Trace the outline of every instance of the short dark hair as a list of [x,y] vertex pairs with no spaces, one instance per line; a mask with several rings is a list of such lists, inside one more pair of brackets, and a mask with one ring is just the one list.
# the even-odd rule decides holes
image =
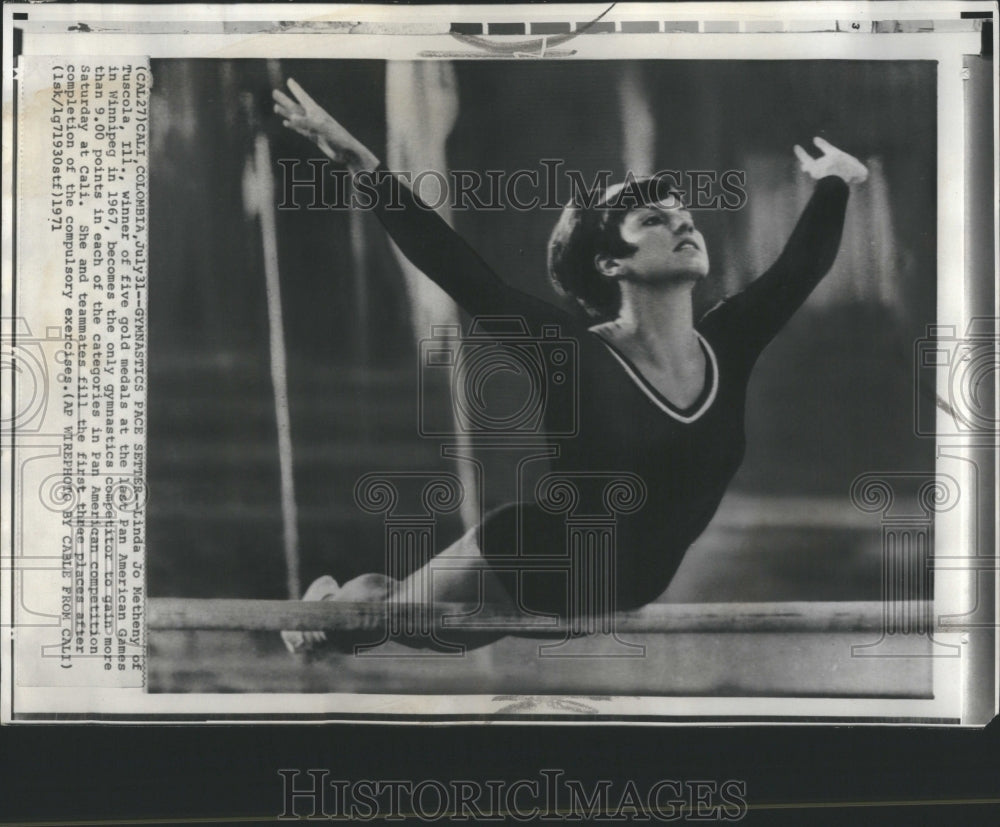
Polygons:
[[669,187],[665,178],[656,176],[637,178],[630,175],[624,182],[610,187],[603,193],[582,193],[577,190],[572,201],[566,205],[551,234],[548,246],[548,273],[559,294],[571,296],[593,317],[604,320],[615,317],[620,310],[621,296],[619,285],[599,272],[593,261],[600,254],[616,257],[626,257],[635,251],[636,247],[622,240],[620,229],[625,216],[632,210],[678,197],[677,191]]

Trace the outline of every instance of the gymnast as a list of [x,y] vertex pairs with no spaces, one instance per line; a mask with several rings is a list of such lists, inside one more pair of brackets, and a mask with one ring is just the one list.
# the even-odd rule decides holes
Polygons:
[[[578,433],[560,441],[552,470],[567,473],[603,470],[636,474],[647,487],[646,506],[617,520],[615,607],[635,609],[654,600],[667,588],[686,552],[711,521],[745,453],[744,414],[747,385],[757,358],[832,266],[839,246],[850,184],[864,182],[868,171],[860,161],[817,137],[818,158],[794,146],[802,170],[817,181],[813,194],[777,261],[745,289],[694,319],[692,288],[710,272],[705,240],[675,192],[662,192],[657,179],[633,179],[608,189],[596,203],[567,205],[549,238],[548,272],[558,292],[574,298],[590,318],[584,319],[510,287],[432,210],[421,203],[402,181],[382,169],[378,158],[324,110],[293,80],[287,81],[291,96],[275,89],[275,110],[287,127],[314,141],[327,156],[347,166],[351,174],[374,174],[379,197],[373,211],[406,257],[473,316],[521,316],[534,334],[544,325],[559,325],[562,336],[577,340],[579,387]],[[432,559],[434,600],[476,603],[485,598],[513,611],[568,615],[566,573],[537,571],[526,573],[517,589],[489,565],[520,545],[521,554],[551,555],[565,544],[565,520],[532,502],[509,503],[487,514],[477,526]],[[413,583],[370,572],[339,586],[329,575],[314,581],[302,599],[373,602],[413,595]],[[282,635],[290,651],[304,651],[328,640],[324,632],[286,632]],[[546,422],[566,414],[553,404],[545,409]]]

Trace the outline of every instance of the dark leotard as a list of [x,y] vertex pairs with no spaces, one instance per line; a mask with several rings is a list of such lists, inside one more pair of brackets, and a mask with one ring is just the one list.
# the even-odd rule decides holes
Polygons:
[[[616,515],[616,607],[623,609],[642,606],[664,592],[689,546],[707,527],[745,454],[744,411],[748,378],[759,355],[831,267],[839,246],[849,188],[839,177],[822,178],[777,262],[744,290],[717,305],[695,324],[706,356],[705,386],[700,398],[682,411],[663,398],[617,351],[581,319],[505,284],[437,214],[419,202],[400,180],[379,169],[377,216],[407,258],[473,316],[517,316],[538,336],[545,325],[558,325],[562,337],[576,340],[579,370],[578,404],[552,393],[544,417],[553,434],[562,432],[568,419],[567,404],[577,404],[577,433],[571,438],[550,438],[559,455],[551,460],[552,471],[573,477],[585,472],[629,472],[645,484],[646,503],[635,512]],[[566,516],[529,501],[505,505],[484,517],[478,537],[484,557],[501,569],[515,553],[547,557],[566,553]],[[522,577],[517,599],[529,610],[566,613],[566,574],[536,572]]]

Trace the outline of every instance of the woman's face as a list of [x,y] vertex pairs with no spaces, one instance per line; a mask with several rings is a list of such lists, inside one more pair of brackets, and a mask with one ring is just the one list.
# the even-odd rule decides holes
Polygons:
[[630,255],[618,260],[622,266],[621,277],[647,282],[665,280],[697,280],[708,274],[709,260],[703,235],[695,228],[690,212],[679,206],[664,206],[654,205],[632,209],[623,219],[620,230],[622,240],[638,249]]

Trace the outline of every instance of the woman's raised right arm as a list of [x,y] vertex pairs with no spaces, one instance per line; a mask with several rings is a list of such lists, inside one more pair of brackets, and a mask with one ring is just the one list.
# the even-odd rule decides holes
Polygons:
[[562,322],[573,318],[560,309],[507,285],[451,227],[443,218],[419,199],[401,179],[381,166],[378,158],[311,98],[294,80],[290,79],[288,85],[295,101],[279,90],[274,90],[275,112],[283,117],[286,126],[315,142],[328,157],[346,165],[355,178],[355,189],[367,207],[374,212],[407,259],[445,290],[461,307],[474,316],[495,315],[521,315],[531,326],[541,321]]

